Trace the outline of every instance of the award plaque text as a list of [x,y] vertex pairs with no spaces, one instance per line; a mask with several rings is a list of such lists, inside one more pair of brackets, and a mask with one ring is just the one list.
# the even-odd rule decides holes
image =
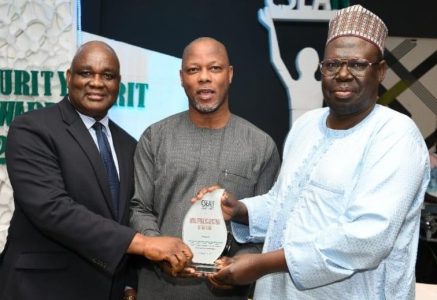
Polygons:
[[214,261],[219,258],[226,246],[227,240],[227,231],[220,204],[221,199],[224,189],[218,189],[206,194],[202,200],[195,202],[186,214],[183,224],[182,235],[183,241],[190,247],[193,254],[193,263],[197,271],[206,272],[211,272],[215,271],[215,266]]

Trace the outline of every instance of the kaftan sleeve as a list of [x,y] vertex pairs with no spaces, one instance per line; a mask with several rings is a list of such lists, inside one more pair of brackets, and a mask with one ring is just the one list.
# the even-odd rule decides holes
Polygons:
[[157,236],[161,234],[158,226],[156,214],[155,215],[153,206],[154,192],[153,176],[154,168],[154,156],[152,144],[152,137],[151,128],[149,127],[141,137],[137,146],[134,158],[134,167],[135,192],[130,204],[130,226],[145,235],[152,236]]
[[264,242],[270,218],[270,213],[272,209],[274,199],[273,190],[263,195],[248,198],[241,200],[245,205],[247,207],[249,219],[249,225],[246,225],[235,222],[231,222],[232,230],[234,236],[237,241],[241,243],[260,243]]

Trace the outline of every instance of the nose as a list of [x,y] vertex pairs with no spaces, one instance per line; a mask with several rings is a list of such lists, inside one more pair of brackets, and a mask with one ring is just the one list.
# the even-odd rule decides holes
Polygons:
[[348,68],[348,66],[347,62],[342,62],[336,75],[338,79],[339,78],[347,78],[352,77],[352,75]]
[[211,80],[210,74],[208,69],[206,68],[202,68],[199,73],[199,82],[210,82]]
[[90,84],[94,86],[102,86],[103,84],[103,79],[101,74],[95,73],[97,74],[94,74],[91,78]]

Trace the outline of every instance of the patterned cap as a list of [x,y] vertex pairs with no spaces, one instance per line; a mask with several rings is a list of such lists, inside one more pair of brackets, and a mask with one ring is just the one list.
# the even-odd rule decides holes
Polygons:
[[362,38],[376,45],[383,54],[384,50],[384,45],[388,32],[387,28],[383,21],[376,15],[360,5],[354,5],[349,7],[339,10],[329,23],[328,36],[326,44],[327,44],[334,39],[341,36],[354,36]]

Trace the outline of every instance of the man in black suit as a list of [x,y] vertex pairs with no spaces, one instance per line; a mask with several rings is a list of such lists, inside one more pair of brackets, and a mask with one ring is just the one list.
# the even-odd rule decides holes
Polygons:
[[[141,255],[151,260],[163,262],[174,275],[182,270],[192,255],[189,249],[181,240],[170,237],[146,237],[125,226],[128,221],[128,203],[133,191],[133,157],[136,141],[108,118],[107,112],[116,100],[120,83],[119,62],[114,50],[103,42],[93,41],[85,44],[79,48],[66,75],[69,94],[59,103],[50,107],[24,114],[14,120],[9,130],[6,151],[7,168],[14,192],[15,211],[11,222],[6,246],[0,258],[0,299],[5,300],[46,300],[123,299],[132,299],[136,297],[126,297],[126,287],[135,286],[136,282],[129,282],[127,274],[129,254]],[[116,170],[115,181],[111,180],[100,154],[103,148],[113,150],[107,152]],[[103,125],[103,131],[108,141],[103,147],[99,140],[99,133],[92,127],[97,120]]]

